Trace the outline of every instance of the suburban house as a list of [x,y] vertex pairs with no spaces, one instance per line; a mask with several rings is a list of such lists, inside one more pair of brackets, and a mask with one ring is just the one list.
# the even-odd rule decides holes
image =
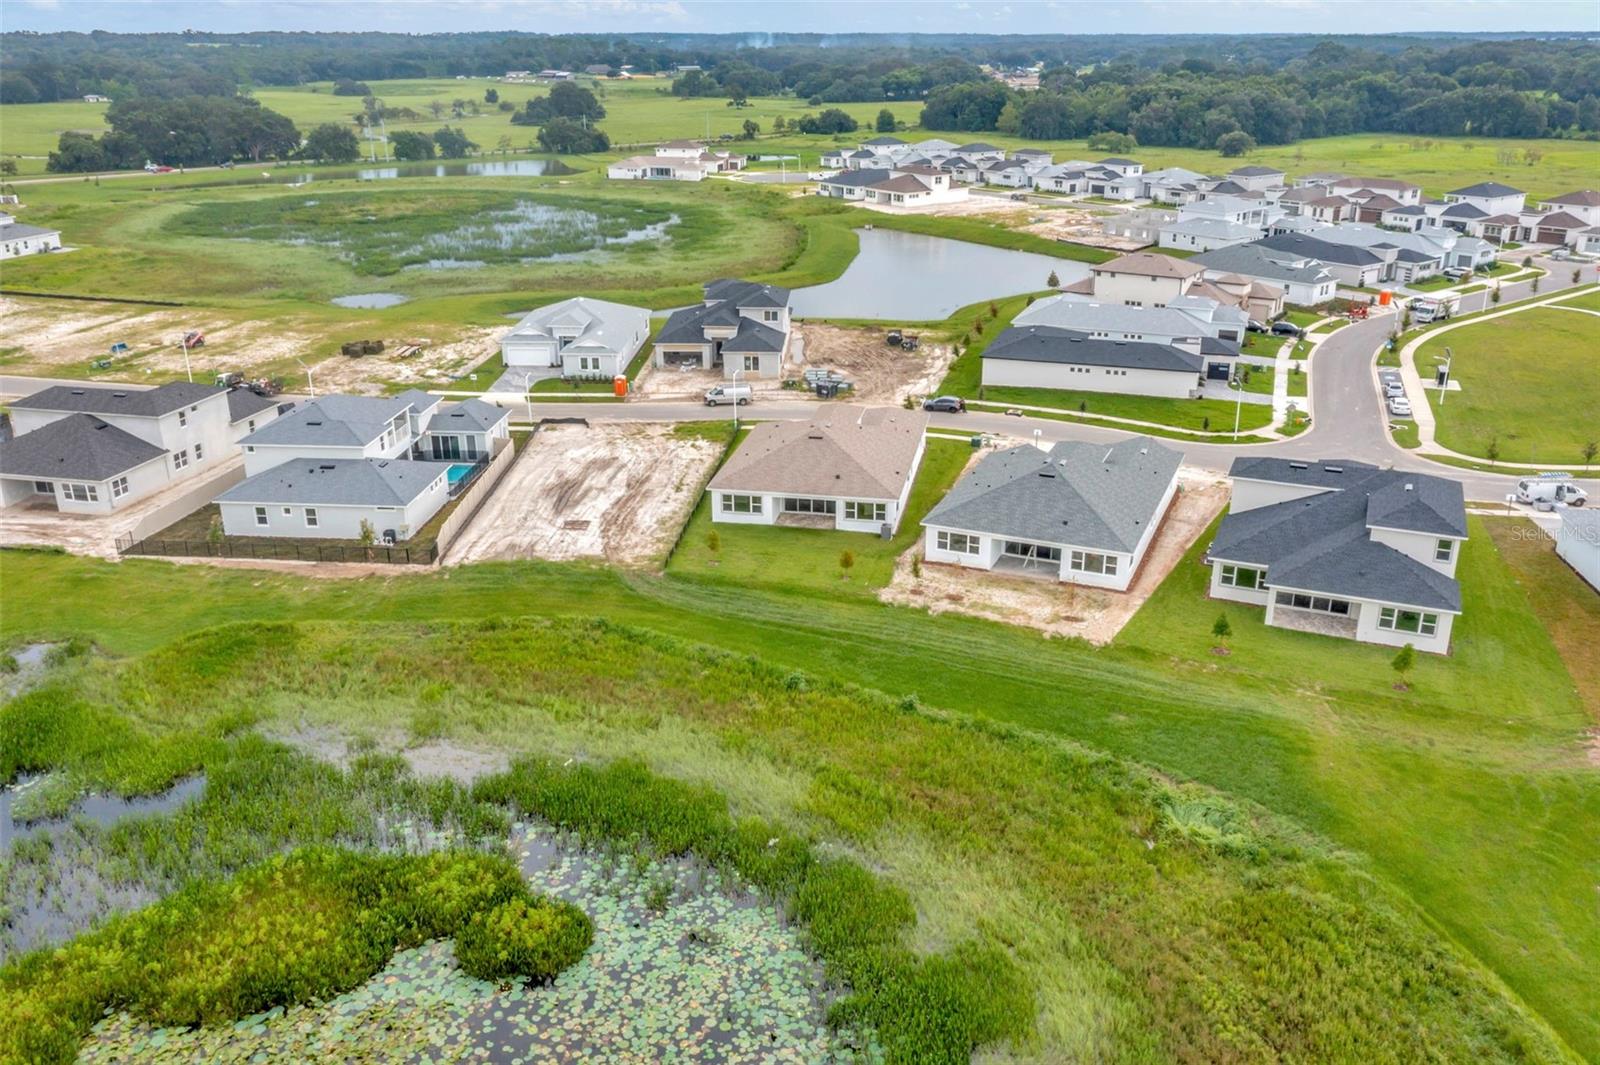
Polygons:
[[1012,320],[1015,327],[1045,326],[1086,334],[1091,338],[1123,342],[1171,345],[1202,356],[1202,372],[1207,378],[1226,380],[1232,376],[1249,317],[1237,306],[1225,305],[1211,299],[1186,295],[1161,308],[1141,308],[1064,296],[1048,297],[1027,307]]
[[1274,287],[1283,291],[1287,303],[1309,307],[1319,305],[1333,299],[1338,281],[1320,261],[1298,253],[1281,251],[1265,246],[1259,241],[1200,253],[1186,261],[1188,265],[1200,268],[1208,279],[1240,278]]
[[651,360],[658,367],[695,367],[706,370],[722,368],[727,379],[739,374],[771,379],[780,378],[790,336],[789,290],[781,287],[731,279],[718,279],[705,284],[703,303],[673,312],[656,336]]
[[288,460],[252,475],[217,496],[224,534],[235,536],[293,537],[359,539],[364,522],[379,542],[404,541],[428,522],[449,499],[449,465],[403,459],[346,459],[307,457]]
[[1600,225],[1581,231],[1575,235],[1573,245],[1574,250],[1581,254],[1600,256]]
[[993,161],[1005,158],[1005,153],[1003,149],[985,142],[973,142],[957,146],[954,150],[954,154],[968,159],[980,161]]
[[1325,242],[1366,248],[1383,256],[1389,263],[1380,280],[1406,283],[1425,278],[1444,269],[1457,268],[1472,269],[1494,263],[1495,247],[1485,240],[1442,227],[1426,226],[1412,232],[1395,232],[1363,221],[1312,229],[1307,235]]
[[258,395],[245,388],[235,388],[227,392],[229,427],[229,439],[234,443],[240,442],[243,438],[275,420],[293,407],[293,403],[280,403],[276,400]]
[[1060,298],[1101,303],[1120,303],[1128,306],[1158,308],[1182,305],[1186,312],[1208,323],[1216,321],[1219,331],[1201,330],[1202,335],[1241,340],[1244,322],[1249,316],[1265,321],[1283,313],[1284,288],[1221,272],[1210,272],[1166,255],[1144,252],[1127,255],[1092,268],[1089,277],[1062,287]]
[[498,442],[509,439],[509,411],[477,398],[469,398],[456,403],[439,407],[429,418],[413,453],[418,457],[435,461],[474,462],[493,455],[499,450]]
[[1392,246],[1381,252],[1357,245],[1336,243],[1303,233],[1285,233],[1264,237],[1255,243],[1260,247],[1321,263],[1341,284],[1355,288],[1376,286],[1390,270],[1390,259],[1396,251]]
[[1199,197],[1201,183],[1207,175],[1180,167],[1170,167],[1155,171],[1144,172],[1140,176],[1140,197],[1170,204],[1182,204]]
[[1227,179],[1248,191],[1263,191],[1284,185],[1285,171],[1270,167],[1257,165],[1248,165],[1231,170],[1227,175]]
[[1145,208],[1119,212],[1108,216],[1100,222],[1101,232],[1105,235],[1144,245],[1157,243],[1163,228],[1177,221],[1177,212],[1161,208]]
[[924,555],[927,560],[1004,573],[1041,574],[1065,582],[1124,591],[1129,587],[1176,492],[1182,454],[1142,436],[1109,445],[1064,440],[1046,451],[1028,444],[987,455],[924,517],[925,538]]
[[1179,219],[1214,219],[1263,228],[1283,212],[1278,206],[1257,195],[1240,195],[1212,192],[1193,202],[1179,208]]
[[676,180],[699,181],[712,174],[743,170],[748,157],[724,150],[709,150],[696,141],[669,141],[657,146],[653,155],[630,157],[608,164],[607,178],[623,180]]
[[809,422],[778,421],[757,424],[709,482],[713,522],[792,525],[880,534],[898,529],[923,453],[927,415],[920,411],[828,405]]
[[1162,227],[1159,232],[1159,246],[1194,251],[1205,251],[1251,241],[1261,237],[1264,231],[1258,226],[1233,222],[1218,218],[1192,217],[1178,219]]
[[1539,210],[1543,212],[1561,212],[1581,218],[1587,226],[1600,225],[1600,191],[1592,190],[1580,190],[1539,201]]
[[1091,266],[1091,291],[1099,300],[1120,302],[1133,306],[1162,307],[1169,300],[1183,294],[1204,270],[1191,262],[1152,252],[1136,252]]
[[1325,185],[1331,193],[1354,198],[1363,193],[1381,194],[1392,199],[1401,205],[1419,205],[1422,199],[1422,188],[1414,183],[1387,178],[1349,177],[1336,177]]
[[302,459],[398,459],[410,455],[438,407],[440,400],[417,389],[391,397],[368,397],[344,395],[321,396],[301,403],[294,411],[242,438],[246,474],[251,477],[286,461]]
[[1556,539],[1556,552],[1583,580],[1600,593],[1600,510],[1590,508],[1576,509],[1568,507],[1560,510],[1560,524]]
[[508,370],[528,369],[534,371],[558,369],[561,377],[610,379],[622,373],[650,335],[650,312],[643,308],[584,297],[575,297],[536,309],[522,318],[501,340],[502,359]]
[[177,381],[151,389],[125,389],[112,386],[53,386],[10,404],[14,437],[0,444],[0,506],[52,502],[63,513],[108,514],[214,466],[232,454],[233,429],[227,389]]
[[12,214],[0,212],[0,259],[8,259],[28,255],[58,250],[62,247],[60,232],[56,230],[17,222]]
[[818,183],[817,194],[826,197],[858,201],[879,206],[915,206],[949,202],[968,198],[968,189],[956,184],[951,173],[934,167],[920,164],[903,163],[888,167],[863,167],[843,170],[823,178]]
[[1208,552],[1211,597],[1266,607],[1266,624],[1392,646],[1412,644],[1420,651],[1448,653],[1453,619],[1461,613],[1461,594],[1454,574],[1467,530],[1462,486],[1455,480],[1352,462],[1309,462],[1270,457],[1236,458],[1230,471],[1234,483],[1230,507]]
[[1525,192],[1494,181],[1486,181],[1446,193],[1444,199],[1447,204],[1466,203],[1483,212],[1485,216],[1504,214],[1521,214],[1525,205]]
[[1180,343],[1120,340],[1053,326],[1012,326],[999,334],[981,353],[982,385],[1075,390],[1189,399],[1199,386],[1203,365],[1200,337],[1191,337]]

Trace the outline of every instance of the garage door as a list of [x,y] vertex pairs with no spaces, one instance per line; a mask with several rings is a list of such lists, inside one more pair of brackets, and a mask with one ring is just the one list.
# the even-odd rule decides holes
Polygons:
[[1226,363],[1210,363],[1207,368],[1207,378],[1211,380],[1220,380],[1225,381],[1229,379],[1230,375],[1230,366]]

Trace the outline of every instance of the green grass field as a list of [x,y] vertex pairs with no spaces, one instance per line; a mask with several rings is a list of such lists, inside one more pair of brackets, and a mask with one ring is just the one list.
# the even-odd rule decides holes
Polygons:
[[[1236,411],[1234,403],[1213,399],[1180,399],[1074,390],[999,386],[982,386],[981,399],[992,403],[1049,408],[1066,412],[1090,413],[1149,422],[1185,430],[1219,432],[1233,432]],[[1243,403],[1238,410],[1240,432],[1261,428],[1271,422],[1271,408],[1269,404]]]
[[1435,389],[1427,393],[1436,419],[1436,439],[1444,446],[1467,455],[1486,456],[1490,440],[1499,440],[1499,461],[1561,465],[1581,462],[1583,444],[1600,436],[1593,412],[1600,403],[1600,376],[1595,373],[1594,352],[1600,349],[1600,316],[1565,310],[1534,308],[1450,331],[1422,345],[1414,357],[1420,372],[1428,373],[1449,347],[1454,353],[1452,375],[1461,385],[1461,391],[1449,393],[1442,405]]

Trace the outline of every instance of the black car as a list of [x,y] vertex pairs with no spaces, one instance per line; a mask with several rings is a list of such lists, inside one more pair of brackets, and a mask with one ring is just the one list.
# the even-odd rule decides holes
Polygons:
[[922,406],[925,411],[954,413],[966,411],[965,403],[962,398],[953,396],[942,396],[926,399]]
[[1253,319],[1249,319],[1246,327],[1247,331],[1255,333],[1268,333],[1268,327],[1259,321]]
[[1273,334],[1286,336],[1297,337],[1302,336],[1302,330],[1295,324],[1286,320],[1282,320],[1272,324],[1271,331]]

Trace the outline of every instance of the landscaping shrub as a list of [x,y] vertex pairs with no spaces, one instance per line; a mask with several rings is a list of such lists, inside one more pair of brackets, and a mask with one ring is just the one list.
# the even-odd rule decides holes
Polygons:
[[456,957],[463,970],[483,980],[498,980],[520,975],[539,982],[548,981],[580,959],[592,940],[593,924],[586,914],[566,902],[517,898],[473,915],[456,935]]

